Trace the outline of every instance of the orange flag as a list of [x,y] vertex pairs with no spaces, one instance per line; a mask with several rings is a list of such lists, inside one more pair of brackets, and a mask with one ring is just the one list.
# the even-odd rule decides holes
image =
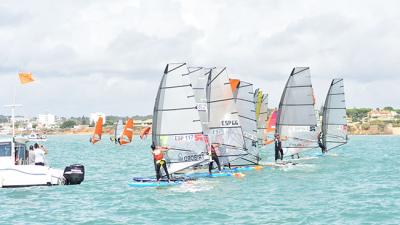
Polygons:
[[20,80],[21,84],[26,84],[34,81],[33,76],[32,78],[32,73],[28,72],[20,72],[19,75]]

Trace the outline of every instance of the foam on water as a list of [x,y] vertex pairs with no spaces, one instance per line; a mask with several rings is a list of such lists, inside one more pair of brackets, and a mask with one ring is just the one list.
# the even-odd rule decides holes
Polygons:
[[[279,168],[265,167],[261,170],[245,171],[246,176],[241,178],[227,177],[200,180],[178,186],[162,188],[137,188],[127,187],[133,177],[154,176],[154,169],[149,148],[150,140],[142,142],[136,138],[133,145],[117,146],[108,141],[108,137],[94,146],[90,144],[88,136],[51,136],[46,144],[50,152],[48,158],[53,167],[60,168],[73,163],[81,163],[85,165],[86,175],[84,183],[78,186],[38,187],[16,189],[0,189],[0,224],[70,224],[74,223],[87,224],[214,224],[397,224],[400,220],[400,180],[399,176],[400,146],[400,137],[380,137],[376,136],[352,137],[349,144],[333,151],[328,156],[302,162],[287,168]],[[273,160],[273,149],[262,151],[262,158],[267,161]],[[320,152],[316,151],[307,155],[314,156]]]

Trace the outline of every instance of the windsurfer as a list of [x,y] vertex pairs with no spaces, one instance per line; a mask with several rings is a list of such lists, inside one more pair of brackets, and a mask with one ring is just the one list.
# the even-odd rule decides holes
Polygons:
[[[215,161],[218,167],[219,172],[221,172],[221,168],[220,163],[217,152],[219,149],[219,144],[211,144],[211,149],[210,154],[211,160],[209,164],[209,173],[211,176],[213,167],[213,162]],[[230,163],[229,166],[230,168]]]
[[322,153],[323,154],[327,152],[326,146],[324,145],[322,139],[323,141],[323,135],[324,135],[322,131],[318,134],[318,144],[321,149]]
[[163,152],[168,151],[168,148],[166,147],[161,147],[157,146],[157,148],[154,143],[151,146],[153,157],[155,162],[156,170],[156,174],[157,180],[158,182],[161,178],[161,168],[162,166],[168,179],[168,183],[170,181],[170,177],[168,172],[166,163],[164,159],[164,155]]
[[283,152],[281,139],[279,134],[275,134],[275,163],[276,163],[278,159],[283,160]]

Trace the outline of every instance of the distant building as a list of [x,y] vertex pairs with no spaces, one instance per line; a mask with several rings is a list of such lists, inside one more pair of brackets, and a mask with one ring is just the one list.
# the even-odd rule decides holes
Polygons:
[[106,117],[105,113],[97,112],[95,113],[91,113],[90,116],[90,124],[95,123],[96,123],[99,117],[102,117],[103,119],[103,124],[107,123],[106,122]]
[[56,121],[56,119],[55,115],[51,114],[39,114],[37,120],[38,126],[45,128],[49,128],[55,125]]
[[390,111],[377,109],[375,110],[371,110],[368,114],[368,118],[369,116],[370,121],[376,120],[385,121],[390,121],[395,119],[395,116],[398,114],[394,111]]

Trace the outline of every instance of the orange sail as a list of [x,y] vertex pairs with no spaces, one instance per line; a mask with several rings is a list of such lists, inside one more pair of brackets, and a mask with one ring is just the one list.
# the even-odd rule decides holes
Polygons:
[[150,127],[146,127],[142,129],[140,133],[140,137],[142,140],[147,137],[148,134],[150,133],[151,129]]
[[95,130],[93,135],[91,139],[90,140],[91,143],[94,144],[99,141],[101,140],[102,133],[103,119],[102,117],[99,117],[95,127]]
[[266,130],[265,144],[267,145],[273,143],[274,141],[273,135],[275,131],[276,127],[277,111],[273,111],[269,118],[267,122],[265,132]]
[[277,110],[273,111],[267,122],[266,131],[269,132],[274,132],[276,127],[277,111],[275,111]]
[[128,119],[125,126],[121,136],[119,140],[119,143],[122,145],[127,144],[131,142],[133,137],[133,131],[134,123],[133,119]]

